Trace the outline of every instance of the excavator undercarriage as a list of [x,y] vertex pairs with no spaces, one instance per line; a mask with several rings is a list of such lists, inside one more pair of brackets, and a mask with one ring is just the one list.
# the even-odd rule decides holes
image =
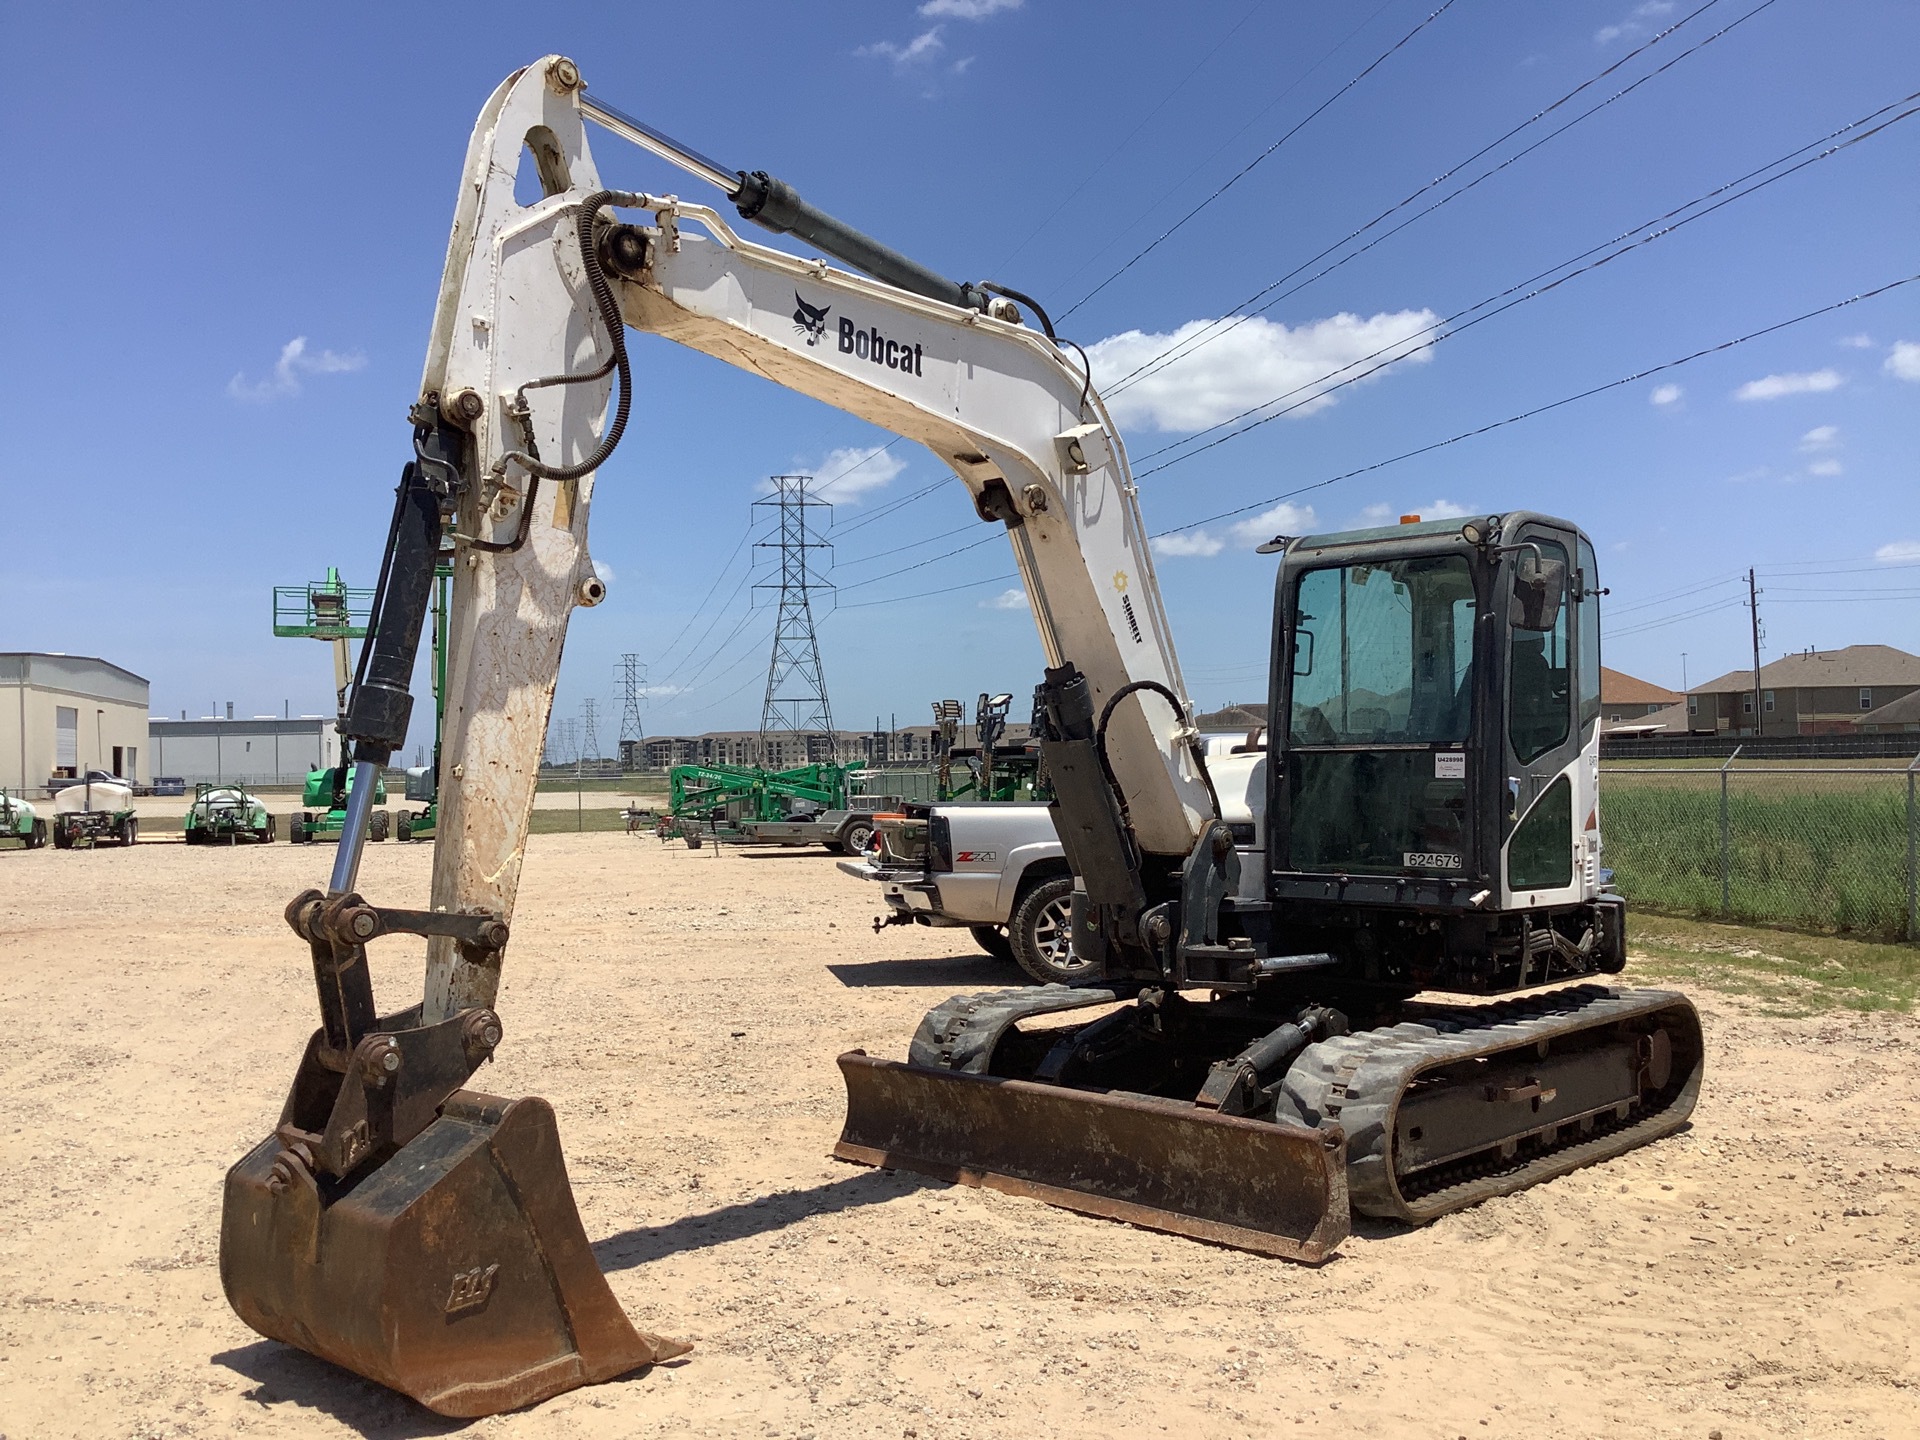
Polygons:
[[[1324,1260],[1348,1233],[1348,1211],[1415,1224],[1595,1163],[1674,1131],[1690,1115],[1701,1079],[1702,1044],[1697,1014],[1681,995],[1589,984],[1486,1004],[1399,1003],[1353,1030],[1340,1013],[1310,1005],[1285,1022],[1234,1000],[1197,1001],[1160,989],[1123,1004],[1115,989],[1059,987],[952,998],[925,1017],[904,1065],[853,1052],[840,1058],[849,1111],[836,1156],[1041,1198],[1072,1209],[1300,1261]],[[1020,1022],[1100,1006],[1108,1013],[1085,1023],[1023,1029]]]

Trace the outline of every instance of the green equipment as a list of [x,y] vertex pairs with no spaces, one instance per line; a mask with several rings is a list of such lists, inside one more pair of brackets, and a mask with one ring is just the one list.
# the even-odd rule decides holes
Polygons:
[[402,810],[397,817],[395,833],[399,841],[434,839],[437,828],[438,778],[445,709],[446,645],[452,571],[451,554],[443,552],[435,568],[432,598],[431,681],[435,707],[435,737],[431,765],[406,769],[405,800],[425,804],[419,812]]
[[[276,637],[315,638],[332,644],[337,698],[337,726],[344,740],[345,711],[352,674],[349,641],[368,635],[374,591],[347,588],[337,568],[330,566],[325,579],[302,586],[276,587],[273,592],[273,632]],[[352,767],[344,763],[308,772],[303,790],[302,809],[289,817],[289,841],[295,843],[339,839],[345,819],[347,796],[352,792]],[[391,816],[381,809],[371,816],[367,838],[383,842],[390,834]],[[386,804],[385,781],[376,776],[374,804]]]
[[932,745],[936,759],[937,799],[942,802],[970,799],[984,801],[1051,801],[1052,795],[1037,739],[1002,744],[1011,694],[980,694],[975,709],[975,745],[963,747],[956,744],[963,707],[957,699],[934,701]]
[[48,842],[48,822],[39,818],[33,806],[26,801],[12,797],[4,789],[0,789],[0,841],[16,841],[22,849],[42,848]]
[[847,802],[847,767],[818,763],[775,771],[753,766],[686,764],[669,768],[669,808],[673,818],[740,823],[786,819],[796,803],[821,809],[844,809]]
[[209,844],[223,841],[231,845],[246,840],[269,843],[276,839],[276,822],[259,798],[237,785],[198,783],[195,788],[195,799],[183,818],[183,837],[186,844]]

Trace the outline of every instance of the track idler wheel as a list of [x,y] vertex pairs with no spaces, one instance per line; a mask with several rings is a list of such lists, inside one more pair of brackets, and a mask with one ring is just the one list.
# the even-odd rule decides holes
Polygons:
[[220,1256],[223,1287],[235,1311],[251,1328],[392,1388],[447,1416],[477,1417],[521,1407],[685,1353],[690,1345],[637,1330],[628,1320],[595,1263],[571,1193],[552,1108],[539,1097],[510,1101],[460,1089],[442,1103],[438,1118],[384,1161],[342,1183],[316,1172],[303,1144],[269,1138],[233,1167],[226,1178]]

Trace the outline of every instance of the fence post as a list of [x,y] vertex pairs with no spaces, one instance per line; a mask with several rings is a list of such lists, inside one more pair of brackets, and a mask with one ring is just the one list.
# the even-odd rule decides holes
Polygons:
[[1911,942],[1920,941],[1920,852],[1920,816],[1916,807],[1916,780],[1920,778],[1920,753],[1906,769],[1907,789],[1907,853],[1906,857],[1907,913],[1906,937]]
[[1729,826],[1728,771],[1745,746],[1738,744],[1720,768],[1720,856],[1721,912],[1724,919],[1730,913],[1730,833]]

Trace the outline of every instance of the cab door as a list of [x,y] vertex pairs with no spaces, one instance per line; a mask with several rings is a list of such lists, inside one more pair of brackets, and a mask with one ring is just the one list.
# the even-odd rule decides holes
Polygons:
[[1505,762],[1506,796],[1501,863],[1502,908],[1533,908],[1577,901],[1587,893],[1581,827],[1592,807],[1592,779],[1583,756],[1590,727],[1582,723],[1582,605],[1595,606],[1598,599],[1581,594],[1591,582],[1582,577],[1580,561],[1592,557],[1581,536],[1559,527],[1530,522],[1499,538],[1507,553],[1497,589],[1504,595]]

